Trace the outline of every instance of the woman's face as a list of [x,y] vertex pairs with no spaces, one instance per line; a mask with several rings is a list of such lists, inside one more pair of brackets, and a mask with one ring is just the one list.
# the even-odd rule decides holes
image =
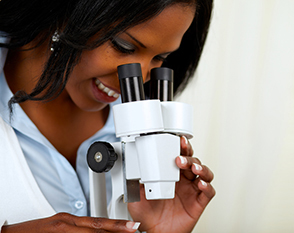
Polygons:
[[87,111],[98,111],[117,99],[120,92],[119,81],[117,73],[117,66],[129,63],[141,63],[143,78],[144,82],[148,81],[150,70],[155,67],[160,67],[164,59],[172,52],[178,49],[184,34],[192,22],[194,15],[194,8],[190,7],[185,7],[181,5],[174,5],[164,10],[157,16],[122,33],[110,41],[93,50],[83,52],[80,61],[73,71],[70,77],[65,89],[73,102],[81,109]]

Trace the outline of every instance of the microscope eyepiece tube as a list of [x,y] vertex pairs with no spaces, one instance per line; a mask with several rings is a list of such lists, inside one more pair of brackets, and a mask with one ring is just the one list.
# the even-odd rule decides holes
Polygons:
[[173,70],[165,67],[161,67],[159,68],[155,68],[151,70],[151,74],[150,97],[152,99],[158,99],[161,101],[173,101],[173,78],[174,80]]
[[145,95],[143,85],[141,66],[139,63],[130,63],[132,64],[128,64],[122,65],[117,67],[118,71],[119,80],[120,84],[121,94],[122,103],[130,102],[135,101],[145,100]]

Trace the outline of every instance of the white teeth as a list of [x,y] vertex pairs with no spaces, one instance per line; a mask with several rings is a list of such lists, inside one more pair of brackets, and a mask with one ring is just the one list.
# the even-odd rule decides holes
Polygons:
[[112,96],[116,93],[114,91],[110,90],[108,93],[109,96]]
[[109,89],[109,88],[104,86],[97,78],[95,81],[96,86],[97,84],[98,89],[102,90],[104,92],[109,96],[111,97],[112,95],[114,98],[118,98],[119,96],[119,94],[113,90]]
[[98,86],[99,88],[99,89],[103,90],[105,87],[101,82]]
[[95,84],[98,86],[101,82],[97,79],[95,79]]

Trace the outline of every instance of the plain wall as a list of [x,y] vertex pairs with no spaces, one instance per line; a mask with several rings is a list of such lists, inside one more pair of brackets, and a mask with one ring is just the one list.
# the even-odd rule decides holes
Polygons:
[[294,0],[216,0],[211,27],[205,49],[198,69],[193,80],[185,91],[177,100],[192,104],[194,108],[194,137],[191,141],[196,156],[214,172],[215,178],[212,183],[216,190],[217,194],[205,211],[195,228],[193,232],[208,233],[234,233],[239,232],[261,233],[294,232],[294,98]]

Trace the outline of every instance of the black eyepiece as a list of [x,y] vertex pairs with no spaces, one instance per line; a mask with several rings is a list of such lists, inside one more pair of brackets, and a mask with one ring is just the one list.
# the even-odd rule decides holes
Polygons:
[[173,99],[173,78],[174,80],[173,70],[165,67],[161,67],[159,68],[155,68],[151,70],[150,98],[153,99],[158,99],[162,101],[172,101]]
[[117,67],[118,71],[119,79],[121,79],[133,77],[142,77],[142,74],[141,67],[140,63],[133,63],[129,64],[121,65]]
[[141,66],[139,63],[130,63],[132,64],[127,64],[119,66],[118,67],[118,73],[120,85],[121,93],[121,98],[123,103],[128,102],[136,101],[145,100],[145,95],[143,85]]

